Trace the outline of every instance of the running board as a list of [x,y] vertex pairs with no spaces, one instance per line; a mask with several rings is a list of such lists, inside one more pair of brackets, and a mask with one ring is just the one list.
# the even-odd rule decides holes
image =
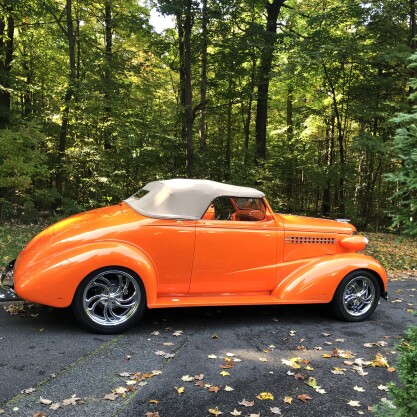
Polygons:
[[151,308],[189,307],[206,306],[228,306],[251,305],[266,305],[283,304],[283,301],[270,295],[239,295],[220,294],[216,295],[207,295],[193,296],[185,295],[161,296],[156,298],[155,302],[147,306]]

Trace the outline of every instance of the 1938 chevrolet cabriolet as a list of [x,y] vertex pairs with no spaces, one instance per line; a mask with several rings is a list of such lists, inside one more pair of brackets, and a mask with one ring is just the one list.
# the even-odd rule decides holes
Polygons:
[[363,250],[367,243],[366,238],[356,234],[356,229],[348,223],[273,213],[263,193],[255,189],[202,180],[176,179],[152,182],[120,204],[75,215],[52,225],[35,237],[3,272],[0,282],[0,300],[18,298],[53,307],[72,306],[75,316],[87,329],[102,333],[121,332],[136,324],[141,318],[146,308],[194,306],[267,305],[307,303],[330,303],[339,319],[356,322],[366,319],[376,309],[380,296],[387,297],[387,277],[384,268],[375,260],[357,252]]

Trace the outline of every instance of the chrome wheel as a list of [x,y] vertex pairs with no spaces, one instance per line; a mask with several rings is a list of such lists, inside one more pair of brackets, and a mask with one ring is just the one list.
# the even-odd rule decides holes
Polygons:
[[101,326],[110,327],[117,326],[127,321],[135,314],[139,307],[141,302],[141,289],[136,279],[131,274],[122,270],[110,269],[101,272],[91,278],[83,291],[82,300],[82,307],[84,312],[91,321]]
[[343,305],[347,313],[353,316],[360,316],[368,312],[373,305],[375,297],[376,291],[374,283],[368,278],[364,276],[358,276],[350,281],[345,288],[343,295]]
[[347,321],[358,322],[364,320],[370,316],[378,305],[381,291],[380,285],[377,278],[372,272],[365,270],[356,270],[348,274],[340,283],[334,295],[332,302],[332,306],[335,313],[340,319]]

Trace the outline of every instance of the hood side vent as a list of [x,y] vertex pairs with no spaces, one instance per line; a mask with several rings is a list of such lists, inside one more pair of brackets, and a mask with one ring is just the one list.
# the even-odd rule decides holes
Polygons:
[[337,243],[335,238],[325,237],[312,237],[302,236],[304,237],[298,236],[293,236],[289,237],[285,237],[285,243],[288,244],[333,244]]

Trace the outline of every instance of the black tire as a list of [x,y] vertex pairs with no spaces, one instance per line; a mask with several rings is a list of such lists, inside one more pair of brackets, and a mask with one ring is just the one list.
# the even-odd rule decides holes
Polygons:
[[376,278],[372,273],[364,270],[358,270],[350,273],[341,281],[335,293],[331,304],[334,312],[338,318],[344,321],[359,322],[368,318],[374,311],[378,304],[380,296],[380,287]]
[[79,323],[87,329],[93,332],[103,334],[113,334],[125,331],[137,324],[143,316],[146,306],[146,296],[143,284],[139,277],[133,272],[127,269],[115,266],[103,268],[90,273],[80,284],[75,293],[72,305],[73,312]]

